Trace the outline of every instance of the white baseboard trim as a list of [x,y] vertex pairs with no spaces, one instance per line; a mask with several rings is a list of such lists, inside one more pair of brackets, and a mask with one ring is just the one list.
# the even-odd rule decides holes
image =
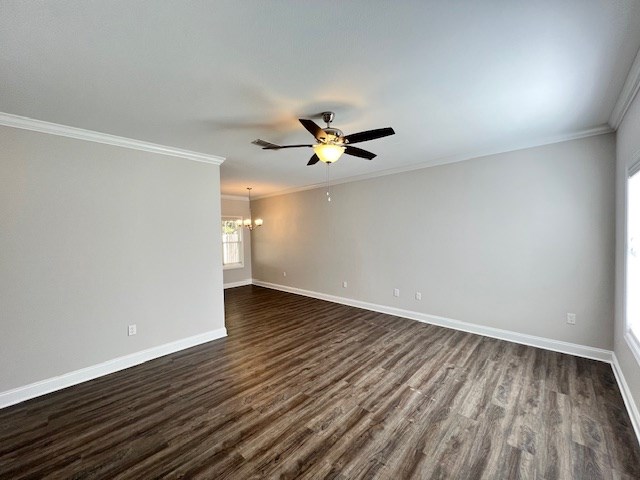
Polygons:
[[227,336],[226,328],[221,328],[137,352],[51,378],[40,381],[0,393],[0,408],[4,408],[36,397],[62,389],[134,366],[185,349]]
[[224,289],[232,288],[242,286],[250,285],[253,283],[252,279],[246,279],[241,281],[226,283],[223,286]]
[[640,412],[637,405],[636,405],[619,363],[614,352],[612,358],[612,367],[626,407],[639,442],[640,444]]
[[288,286],[259,281],[254,279],[253,284],[259,286],[315,298],[341,304],[406,318],[422,322],[512,342],[601,361],[612,363],[612,352],[608,350],[587,346],[541,337],[485,326],[433,315],[382,305],[311,291]]

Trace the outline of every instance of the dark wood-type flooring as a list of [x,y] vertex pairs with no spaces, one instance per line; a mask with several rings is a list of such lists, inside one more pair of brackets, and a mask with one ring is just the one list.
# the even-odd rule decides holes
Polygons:
[[0,479],[43,478],[151,479],[156,478],[252,479],[267,478],[351,479],[362,478],[404,479],[640,479],[640,450],[609,364],[597,362],[253,286],[226,290],[227,337],[0,411]]

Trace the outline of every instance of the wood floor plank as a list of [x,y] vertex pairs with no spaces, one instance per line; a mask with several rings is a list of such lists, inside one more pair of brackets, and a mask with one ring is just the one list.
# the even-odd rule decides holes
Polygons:
[[572,444],[571,437],[572,433],[571,422],[571,406],[567,396],[552,390],[546,390],[543,409],[544,421],[542,446],[536,450],[537,471],[546,480],[560,480],[566,478],[572,478],[572,463],[571,450]]
[[52,478],[107,479],[189,478],[242,480],[267,478],[348,480],[361,478],[400,479],[592,479],[619,480],[640,479],[640,449],[610,366],[603,363],[425,324],[397,317],[252,286],[225,290],[226,325],[230,336],[17,405],[0,411],[0,479]]

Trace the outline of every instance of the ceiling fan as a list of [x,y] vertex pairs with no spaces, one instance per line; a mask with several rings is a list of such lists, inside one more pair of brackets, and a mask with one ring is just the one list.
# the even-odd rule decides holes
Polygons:
[[370,160],[377,156],[373,153],[350,145],[395,134],[394,130],[389,127],[365,131],[344,136],[341,130],[330,126],[335,116],[333,112],[322,112],[323,121],[327,124],[327,128],[321,128],[313,121],[309,119],[299,119],[300,123],[314,136],[318,143],[314,144],[279,145],[259,139],[253,141],[252,143],[261,147],[266,150],[276,150],[288,148],[310,147],[314,149],[314,154],[306,165],[313,165],[320,161],[327,163],[332,163],[338,160],[343,153]]

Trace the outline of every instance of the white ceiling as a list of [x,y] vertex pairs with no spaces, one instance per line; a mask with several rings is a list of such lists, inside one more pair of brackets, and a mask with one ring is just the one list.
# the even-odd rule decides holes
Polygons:
[[257,196],[325,181],[325,166],[306,167],[311,149],[264,151],[249,143],[256,138],[283,143],[307,143],[314,139],[296,121],[328,109],[337,112],[334,126],[348,133],[392,125],[397,135],[357,145],[379,155],[372,161],[346,156],[330,167],[333,179],[375,174],[381,171],[442,163],[480,154],[539,144],[606,125],[640,45],[640,0],[471,1],[252,1],[50,1],[1,0],[0,5],[0,111],[71,126],[227,157],[221,168],[223,194],[245,194],[245,186],[252,185]]

